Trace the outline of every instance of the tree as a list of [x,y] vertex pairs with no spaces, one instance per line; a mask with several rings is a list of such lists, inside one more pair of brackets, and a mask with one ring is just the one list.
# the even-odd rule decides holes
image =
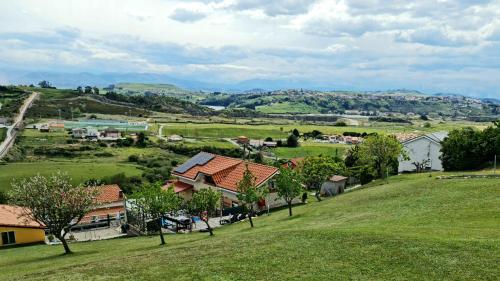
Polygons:
[[139,132],[137,136],[137,139],[136,146],[139,147],[143,148],[146,147],[146,142],[147,138],[144,132]]
[[254,158],[254,162],[257,163],[263,163],[264,161],[264,157],[262,152],[260,151],[256,153]]
[[282,199],[287,203],[289,211],[289,216],[292,216],[292,203],[293,199],[301,195],[303,192],[300,176],[295,170],[286,168],[280,168],[280,172],[276,178],[276,182],[277,196]]
[[407,158],[406,154],[403,149],[403,146],[395,137],[379,134],[375,135],[372,135],[366,138],[364,142],[360,145],[359,152],[359,159],[360,163],[372,166],[380,178],[385,178],[386,174],[391,164],[398,161],[399,156],[403,156],[406,160]]
[[290,147],[297,147],[298,145],[298,138],[293,134],[291,134],[287,139],[287,146]]
[[194,193],[192,198],[188,205],[191,212],[198,215],[204,221],[211,236],[213,236],[213,230],[209,223],[210,217],[215,216],[217,209],[220,205],[221,193],[210,188],[205,188],[207,189],[202,189]]
[[493,123],[494,125],[487,128],[481,131],[469,127],[451,131],[448,135],[441,143],[442,146],[441,151],[442,153],[441,158],[443,167],[446,171],[478,169],[483,168],[493,161],[495,155],[500,155],[500,125],[498,121]]
[[45,80],[41,81],[37,84],[42,88],[52,88],[51,83]]
[[65,174],[59,172],[49,177],[39,175],[12,183],[11,199],[13,203],[23,208],[23,216],[31,219],[45,225],[51,233],[62,242],[66,254],[72,253],[65,238],[71,227],[79,223],[86,214],[93,209],[98,191],[95,186],[88,187],[81,185],[73,185],[71,179]]
[[79,94],[83,94],[83,88],[80,86],[77,87],[77,91]]
[[335,162],[333,158],[329,157],[315,156],[317,157],[307,157],[301,164],[299,168],[303,183],[305,184],[307,189],[312,190],[317,190],[315,195],[318,201],[321,201],[320,194],[321,185],[328,179],[332,176],[336,174],[342,175],[346,173],[345,165],[341,162]]
[[0,190],[0,204],[6,204],[8,200],[8,197],[6,192],[2,190]]
[[88,86],[85,86],[84,91],[85,94],[92,94],[92,87]]
[[93,94],[94,94],[98,95],[99,93],[99,88],[98,88],[94,86],[92,90]]
[[162,219],[165,215],[179,210],[183,200],[175,193],[173,189],[163,190],[160,183],[156,183],[154,184],[144,185],[140,192],[135,193],[132,197],[136,199],[136,203],[148,217],[157,222],[159,229],[159,233],[161,242],[161,246],[165,244],[165,241],[162,230]]
[[243,176],[242,180],[238,184],[238,191],[237,198],[242,202],[243,206],[249,210],[248,214],[251,227],[255,227],[252,220],[252,217],[254,213],[254,205],[260,200],[265,197],[268,191],[265,187],[261,186],[261,187],[256,186],[256,177],[252,174],[247,165],[245,170]]
[[292,134],[298,138],[299,136],[300,138],[300,134],[298,130],[299,129],[294,128],[296,129],[293,129]]

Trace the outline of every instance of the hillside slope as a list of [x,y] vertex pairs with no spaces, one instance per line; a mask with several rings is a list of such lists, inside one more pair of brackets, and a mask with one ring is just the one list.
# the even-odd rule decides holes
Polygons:
[[372,187],[295,208],[293,217],[289,218],[285,210],[255,219],[256,228],[250,229],[247,222],[217,229],[215,238],[204,233],[167,236],[167,247],[160,247],[158,237],[146,237],[75,244],[71,246],[77,253],[71,256],[60,256],[63,248],[51,246],[37,246],[2,250],[0,256],[0,280],[67,279],[92,280],[96,279],[163,280],[442,280],[495,280],[500,274],[498,264],[500,255],[500,179],[437,180],[426,175],[394,176],[389,184]]

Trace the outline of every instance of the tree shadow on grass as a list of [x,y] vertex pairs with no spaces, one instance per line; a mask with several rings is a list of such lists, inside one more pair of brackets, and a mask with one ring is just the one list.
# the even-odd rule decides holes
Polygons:
[[77,251],[70,254],[61,253],[40,257],[35,257],[21,260],[15,259],[8,263],[2,264],[2,266],[16,265],[18,266],[22,264],[28,264],[46,261],[56,262],[63,259],[67,259],[72,258],[81,257],[98,253],[100,252],[96,250],[92,250],[90,251]]

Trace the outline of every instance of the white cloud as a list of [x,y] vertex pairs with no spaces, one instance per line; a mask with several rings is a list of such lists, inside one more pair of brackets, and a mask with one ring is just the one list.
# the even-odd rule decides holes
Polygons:
[[287,80],[302,81],[307,84],[341,86],[348,88],[417,88],[421,90],[471,92],[476,84],[485,95],[499,94],[500,83],[483,75],[496,75],[500,66],[498,51],[500,39],[500,1],[430,0],[413,1],[391,0],[280,0],[273,1],[251,0],[151,0],[146,4],[136,0],[81,1],[73,0],[48,0],[43,3],[36,0],[0,1],[2,13],[0,20],[0,68],[13,67],[19,68],[102,72],[106,71],[167,73],[185,78],[228,83],[252,79]]

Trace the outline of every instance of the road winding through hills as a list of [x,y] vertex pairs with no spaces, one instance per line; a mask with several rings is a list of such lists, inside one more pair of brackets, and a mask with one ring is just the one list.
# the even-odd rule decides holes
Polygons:
[[13,145],[19,129],[22,127],[22,123],[26,112],[28,108],[32,105],[35,99],[39,96],[39,92],[33,92],[24,102],[20,109],[19,114],[15,118],[13,124],[7,127],[7,132],[5,140],[0,144],[0,159],[4,157],[12,146]]

